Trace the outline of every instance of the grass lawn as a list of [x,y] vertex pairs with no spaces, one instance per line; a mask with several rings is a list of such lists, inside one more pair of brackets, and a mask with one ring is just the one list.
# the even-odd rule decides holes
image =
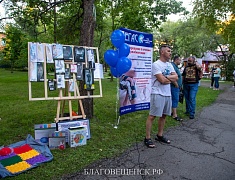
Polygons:
[[[83,169],[86,166],[100,159],[112,157],[121,153],[136,142],[142,142],[145,135],[145,122],[149,111],[141,111],[121,116],[120,123],[117,129],[113,128],[117,121],[116,105],[117,101],[117,84],[116,79],[112,82],[108,79],[102,79],[103,93],[103,98],[94,98],[94,117],[90,121],[91,139],[87,141],[87,145],[75,148],[71,148],[69,147],[64,150],[51,150],[54,157],[52,161],[41,165],[17,176],[13,179],[40,179],[58,179],[63,175],[73,173]],[[55,101],[29,101],[28,82],[27,72],[16,71],[13,73],[4,69],[0,69],[0,127],[0,146],[7,145],[23,140],[30,134],[34,137],[34,124],[50,123],[53,122],[56,114],[57,102]],[[220,92],[204,87],[199,87],[199,90],[197,98],[197,112],[214,102]],[[179,123],[167,116],[166,128],[179,125]],[[179,116],[184,118],[185,104],[180,104],[178,110]],[[35,87],[36,93],[41,93],[41,83],[38,83],[38,87]],[[157,121],[155,121],[152,134],[156,134]]]

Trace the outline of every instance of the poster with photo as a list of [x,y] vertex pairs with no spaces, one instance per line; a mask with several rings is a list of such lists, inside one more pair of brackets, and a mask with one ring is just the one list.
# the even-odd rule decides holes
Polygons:
[[74,62],[85,62],[85,48],[81,47],[76,47],[75,45],[74,50]]
[[30,70],[29,68],[29,80],[32,82],[36,82],[37,80],[37,62],[31,62],[30,60],[29,64],[30,62],[29,66]]
[[72,61],[73,57],[72,50],[72,46],[63,46],[63,56],[64,60],[68,61]]
[[58,89],[63,88],[65,88],[65,82],[64,75],[57,74],[56,77],[57,83],[57,87]]
[[79,62],[78,64],[77,62],[77,75],[76,79],[79,80],[83,80],[83,63]]
[[30,42],[29,45],[29,58],[31,62],[37,62],[37,43]]
[[54,60],[55,62],[55,66],[56,74],[59,73],[65,73],[65,65],[64,60]]
[[60,44],[52,44],[52,51],[53,59],[63,59],[63,46]]
[[71,77],[70,68],[65,68],[65,79],[70,79]]
[[88,61],[91,61],[95,63],[95,59],[94,50],[92,49],[88,49],[87,52]]
[[54,63],[53,57],[52,54],[52,44],[48,44],[44,45],[46,46],[46,55],[47,63]]
[[48,85],[49,91],[53,91],[56,90],[55,81],[53,79],[49,79],[48,81]]
[[44,62],[45,56],[45,48],[44,44],[40,43],[37,43],[37,62]]
[[43,63],[42,62],[38,62],[37,65],[37,81],[44,81],[44,74]]
[[77,64],[71,64],[70,67],[71,73],[77,73]]
[[93,71],[90,69],[86,68],[85,70],[84,68],[84,78],[85,84],[84,85],[84,89],[89,90],[93,90],[94,88],[94,80]]
[[103,79],[104,77],[103,69],[103,65],[98,63],[95,63],[94,78],[98,78],[99,80],[99,78]]
[[[130,47],[130,53],[127,57],[132,61],[132,65],[129,71],[124,74],[120,77],[119,86],[119,104],[120,102],[119,114],[122,115],[133,112],[143,110],[148,110],[150,107],[151,80],[152,65],[153,59],[153,34],[146,33],[124,28],[119,28],[125,35],[125,41]],[[137,41],[132,41],[132,37],[136,37]]]
[[70,92],[74,92],[74,88],[75,88],[73,79],[69,79],[69,90]]

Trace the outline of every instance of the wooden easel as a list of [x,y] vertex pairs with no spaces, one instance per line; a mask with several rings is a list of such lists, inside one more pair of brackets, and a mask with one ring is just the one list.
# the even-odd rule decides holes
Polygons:
[[[63,91],[61,88],[59,91],[59,98],[57,105],[57,111],[56,115],[55,122],[58,122],[60,120],[66,120],[70,119],[71,120],[79,118],[81,118],[85,119],[86,117],[83,106],[82,101],[82,99],[78,99],[80,110],[82,114],[77,116],[74,116],[72,112],[72,99],[74,99],[75,98],[71,96],[71,92],[69,90],[69,83],[67,80],[66,83],[64,93],[64,97],[68,97],[69,98],[65,100],[64,98],[62,101],[63,95]],[[74,95],[75,97],[79,97],[80,95],[79,89],[77,83],[77,81],[75,81],[75,74],[73,74],[74,90]],[[63,116],[64,114],[64,110],[66,101],[68,101],[69,109],[69,116]],[[62,108],[61,110],[61,103],[63,103]],[[70,65],[66,64],[66,68],[67,67]],[[61,113],[61,118],[60,116]]]
[[[82,99],[89,98],[98,98],[103,96],[102,93],[102,88],[101,77],[97,77],[95,81],[98,81],[99,90],[99,94],[95,95],[91,95],[89,91],[88,91],[87,95],[83,95],[81,96],[79,91],[77,78],[74,72],[73,75],[74,89],[74,93],[69,92],[69,81],[65,80],[66,85],[64,89],[59,89],[58,96],[51,96],[48,92],[48,82],[49,80],[47,72],[47,61],[47,57],[46,52],[51,53],[53,53],[49,50],[46,50],[46,45],[53,45],[51,44],[42,43],[44,46],[43,45],[44,50],[42,51],[44,60],[43,62],[44,76],[44,95],[42,96],[33,96],[32,83],[37,82],[37,77],[35,80],[35,75],[36,69],[34,68],[34,64],[38,62],[36,61],[34,55],[35,55],[37,51],[35,50],[38,46],[41,43],[37,43],[35,44],[32,42],[28,42],[28,78],[29,96],[29,100],[32,101],[49,100],[53,100],[57,101],[57,109],[56,116],[54,120],[57,122],[61,120],[71,120],[75,119],[80,118],[86,119],[82,102]],[[76,101],[74,100],[79,100],[75,102],[77,102],[80,109],[81,115],[76,115],[74,116],[72,108],[72,101]],[[88,47],[82,46],[86,49],[91,49],[96,51],[97,61],[98,65],[99,63],[99,55],[98,48],[96,47]],[[65,117],[63,117],[64,113],[65,105],[66,102],[68,102],[69,110],[69,116]],[[74,64],[74,59],[73,62],[69,61],[65,63],[66,67],[70,67],[69,66],[70,63]],[[85,65],[86,67],[88,66],[87,62],[87,53],[86,55]],[[74,45],[70,45],[70,46],[74,48]],[[54,78],[53,81],[57,81]],[[51,55],[52,58],[52,54],[48,54]],[[32,56],[33,58],[30,57]]]

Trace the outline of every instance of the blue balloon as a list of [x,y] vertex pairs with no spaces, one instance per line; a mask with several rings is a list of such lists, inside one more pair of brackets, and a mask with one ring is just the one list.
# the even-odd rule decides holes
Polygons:
[[118,48],[125,42],[125,38],[124,33],[120,30],[116,30],[112,32],[111,37],[111,41],[113,45],[117,48]]
[[116,68],[114,67],[110,67],[111,74],[116,77],[119,78],[117,77],[121,77],[120,76]]
[[109,66],[114,67],[115,67],[118,61],[118,55],[117,51],[115,51],[111,49],[107,50],[104,54],[104,57],[105,61]]
[[125,43],[121,45],[118,50],[119,57],[127,57],[129,55],[130,51],[130,46],[127,44]]
[[132,63],[130,59],[126,57],[122,57],[118,59],[120,60],[117,62],[116,69],[120,75],[124,74],[125,73],[130,70],[130,69],[132,65]]

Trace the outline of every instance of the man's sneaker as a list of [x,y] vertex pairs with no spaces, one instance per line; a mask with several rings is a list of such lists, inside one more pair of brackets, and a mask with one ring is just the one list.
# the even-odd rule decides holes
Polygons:
[[194,119],[194,115],[190,115],[189,117],[190,119]]

